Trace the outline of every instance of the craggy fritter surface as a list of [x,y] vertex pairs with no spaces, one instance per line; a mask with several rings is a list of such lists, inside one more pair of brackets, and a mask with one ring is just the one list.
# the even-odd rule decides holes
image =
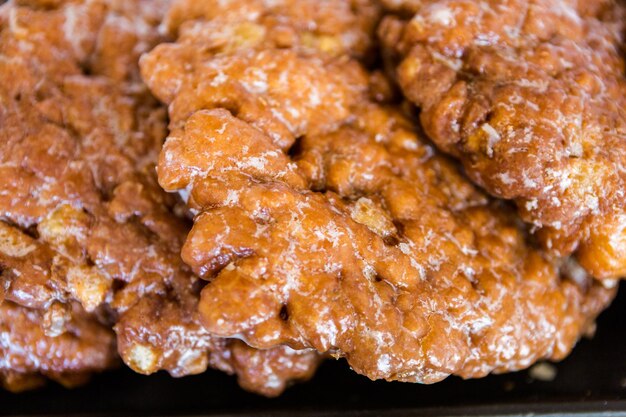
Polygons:
[[[182,0],[174,1],[164,23],[172,36],[177,36],[183,47],[173,44],[163,44],[154,49],[142,62],[143,73],[153,92],[162,101],[170,104],[170,129],[175,130],[190,114],[199,109],[218,106],[226,108],[277,138],[287,146],[293,142],[294,133],[303,132],[310,126],[334,126],[333,120],[339,121],[348,117],[348,108],[342,105],[352,93],[342,88],[337,91],[331,89],[342,76],[335,76],[323,67],[328,63],[339,72],[347,72],[346,66],[359,73],[359,67],[348,60],[348,55],[364,61],[372,60],[366,52],[371,51],[375,28],[380,16],[377,2],[356,0],[324,1],[267,0],[201,1]],[[272,113],[292,102],[295,106],[304,101],[312,102],[309,106],[301,106],[308,114],[283,112],[276,114]],[[256,99],[253,94],[271,93],[265,97],[283,105]],[[278,61],[283,62],[269,73],[261,70]],[[303,84],[318,77],[316,89]],[[202,66],[208,59],[212,60],[211,65]],[[324,123],[318,119],[332,118]]]
[[[6,301],[0,305],[0,385],[15,392],[36,387],[45,382],[40,374],[70,387],[84,382],[92,371],[98,371],[114,364],[114,340],[109,329],[99,325],[78,306],[70,305],[65,308],[57,304],[46,312],[22,307],[10,302]],[[53,332],[61,326],[64,330],[57,335]],[[49,320],[56,320],[56,326]]]
[[137,58],[159,40],[156,29],[167,3],[136,0],[132,1],[12,1],[0,8],[0,137],[0,302],[0,378],[9,389],[18,390],[37,384],[39,373],[70,384],[92,371],[101,371],[117,364],[116,347],[125,363],[138,372],[151,373],[163,368],[175,376],[198,373],[210,366],[238,375],[243,387],[268,395],[278,395],[290,380],[309,378],[320,359],[314,352],[297,352],[283,346],[266,352],[252,349],[239,341],[213,338],[197,324],[198,281],[180,259],[181,242],[189,229],[173,196],[164,193],[156,184],[155,163],[165,135],[165,111],[150,95],[138,76]]
[[534,225],[543,247],[559,257],[575,253],[581,265],[597,278],[615,279],[626,275],[626,110],[626,86],[621,49],[625,20],[624,5],[610,0],[577,1],[573,0],[387,0],[386,4],[398,15],[386,17],[379,30],[387,60],[405,95],[421,109],[421,120],[428,136],[444,151],[460,159],[471,179],[495,196],[514,200],[523,219]]
[[347,53],[360,59],[370,60],[374,49],[375,30],[381,18],[379,1],[375,0],[323,0],[319,1],[303,0],[230,0],[226,1],[204,0],[174,0],[163,25],[173,37],[178,36],[181,26],[185,26],[183,30],[188,34],[194,31],[195,22],[199,23],[195,30],[204,31],[206,36],[210,36],[211,47],[224,47],[224,43],[231,43],[231,48],[256,43],[262,40],[278,47],[291,47],[297,44],[300,48],[312,51],[322,51],[327,54],[337,56]]
[[347,55],[330,54],[294,43],[289,47],[272,41],[272,32],[214,41],[219,19],[181,23],[177,43],[160,45],[141,60],[142,77],[155,94],[169,105],[171,131],[158,162],[159,183],[168,191],[178,191],[197,215],[182,251],[183,260],[209,282],[202,290],[199,308],[205,328],[216,335],[240,337],[253,346],[266,348],[282,344],[345,357],[355,370],[369,377],[431,383],[453,374],[472,378],[522,368],[541,358],[563,358],[582,334],[593,330],[594,317],[611,301],[614,292],[593,281],[572,263],[568,276],[527,245],[511,211],[487,198],[459,174],[456,167],[425,143],[397,108],[372,102],[369,95],[382,99],[388,95],[377,74],[375,91],[368,92],[368,75]]

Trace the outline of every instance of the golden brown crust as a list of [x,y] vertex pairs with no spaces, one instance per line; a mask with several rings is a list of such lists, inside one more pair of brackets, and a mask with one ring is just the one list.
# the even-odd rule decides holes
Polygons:
[[[17,391],[39,382],[38,373],[68,384],[80,381],[88,372],[105,370],[115,364],[115,338],[123,360],[137,372],[150,373],[163,369],[176,376],[198,373],[210,366],[238,375],[247,389],[276,396],[291,380],[303,379],[314,372],[320,357],[310,352],[294,353],[279,347],[271,351],[255,351],[236,342],[213,338],[199,326],[196,311],[197,298],[196,279],[180,259],[179,251],[188,229],[187,221],[174,214],[180,211],[173,196],[165,194],[155,182],[155,162],[165,134],[165,112],[138,81],[138,56],[159,40],[156,29],[165,2],[137,1],[109,1],[21,2],[22,7],[11,3],[0,8],[0,78],[13,81],[0,83],[0,231],[1,298],[6,300],[0,309],[0,322],[18,317],[21,325],[2,328],[6,361],[0,361],[0,373],[6,386]],[[52,349],[56,356],[51,364],[46,361]]]
[[[3,57],[0,67],[0,122],[2,126],[0,152],[0,209],[2,213],[0,253],[2,293],[3,355],[6,359],[0,368],[4,384],[11,390],[26,389],[38,383],[42,374],[69,386],[84,381],[89,373],[116,366],[115,336],[102,316],[105,312],[101,307],[113,282],[99,270],[84,245],[91,237],[86,233],[103,214],[102,200],[118,183],[132,179],[136,168],[123,153],[122,145],[146,135],[146,140],[128,149],[129,155],[141,155],[158,144],[163,131],[162,112],[141,90],[125,82],[137,79],[137,70],[120,61],[130,62],[141,51],[132,49],[139,42],[134,29],[127,28],[152,13],[135,14],[140,3],[67,2],[57,3],[22,1],[17,4],[8,3],[0,8],[0,52]],[[105,42],[103,37],[112,31],[116,26],[116,43]],[[158,38],[150,31],[142,41],[153,42]],[[128,133],[117,136],[119,146],[114,146],[113,133]],[[109,121],[117,123],[114,128],[107,128]],[[84,75],[93,72],[99,76]]]
[[233,371],[238,377],[238,382],[242,388],[270,397],[274,397],[280,394],[291,384],[308,380],[313,376],[318,366],[324,357],[312,349],[302,350],[295,350],[285,346],[279,346],[266,350],[253,349],[243,342],[238,340],[229,339],[230,365]]
[[[372,26],[377,20],[369,2],[337,1],[252,1],[227,3],[226,10],[221,10],[218,3],[211,1],[190,2],[184,1],[174,2],[168,20],[178,22],[178,42],[162,44],[141,59],[142,77],[157,98],[170,104],[170,129],[175,130],[181,127],[180,122],[199,109],[215,107],[226,108],[289,146],[299,135],[313,127],[330,130],[349,115],[348,101],[355,99],[365,82],[362,70],[346,57],[351,56],[361,57],[362,44],[349,42],[355,39],[369,39]],[[338,30],[311,30],[318,25],[310,22],[332,21],[345,13],[348,21],[357,20],[362,15],[368,16],[366,30],[357,30],[349,36]],[[362,80],[347,82],[343,88],[334,90],[328,88],[347,78],[348,71],[351,76]],[[204,15],[214,17],[216,9],[221,11],[214,20],[197,20]],[[246,7],[234,7],[243,3],[256,11],[251,13]],[[299,13],[303,9],[316,11],[310,15]],[[299,113],[287,110],[291,106],[298,106]],[[307,80],[317,80],[314,86],[306,86]],[[350,9],[355,11],[339,13],[337,9]],[[212,66],[202,65],[212,57]],[[286,30],[291,36],[281,36]],[[319,24],[322,28],[333,25]]]
[[380,17],[380,7],[377,0],[323,0],[319,1],[303,0],[231,0],[227,1],[195,0],[175,0],[167,15],[164,24],[171,36],[176,37],[182,32],[205,31],[204,36],[209,45],[263,42],[279,47],[292,47],[296,45],[303,49],[323,51],[327,54],[337,56],[347,53],[357,58],[369,60],[373,49],[374,33]]
[[[179,191],[197,215],[182,252],[183,260],[210,282],[203,288],[199,308],[205,327],[214,334],[240,337],[260,349],[283,344],[346,357],[353,369],[369,377],[434,383],[450,374],[472,377],[524,368],[540,358],[559,359],[565,356],[581,335],[592,327],[595,316],[610,302],[614,293],[583,275],[575,282],[561,275],[557,267],[528,246],[511,213],[482,194],[459,174],[456,168],[415,134],[415,128],[398,110],[369,102],[367,79],[354,61],[296,47],[285,49],[257,42],[212,48],[211,38],[198,21],[192,37],[183,30],[176,44],[162,45],[142,60],[142,75],[151,89],[169,105],[171,130],[159,160],[159,182],[167,191]],[[374,97],[384,91],[378,77]],[[226,103],[215,99],[221,92],[229,99]],[[287,118],[297,114],[297,125]],[[251,71],[239,70],[252,62]]]
[[427,133],[440,149],[460,159],[471,178],[493,195],[515,201],[524,220],[539,228],[538,236],[545,249],[560,257],[576,252],[579,262],[593,275],[600,278],[618,278],[626,275],[626,218],[625,205],[626,177],[623,169],[626,152],[624,144],[626,83],[620,49],[624,26],[624,6],[610,0],[581,1],[557,0],[491,0],[478,3],[468,0],[402,1],[387,0],[393,10],[408,10],[410,14],[386,17],[379,30],[389,63],[405,95],[421,109],[421,120]]
[[78,307],[67,306],[71,311],[66,311],[63,325],[64,329],[63,334],[51,335],[51,326],[42,326],[41,323],[46,321],[51,312],[43,313],[39,310],[25,308],[10,302],[0,303],[0,383],[6,388],[13,391],[21,391],[38,385],[41,381],[37,374],[41,374],[69,386],[83,381],[88,373],[100,371],[113,367],[118,363],[115,353],[115,339],[110,329],[96,323]]
[[196,308],[185,310],[174,301],[157,296],[149,295],[141,298],[135,306],[120,318],[116,325],[117,340],[120,353],[130,367],[140,373],[149,374],[164,368],[172,375],[176,377],[204,372],[208,367],[237,375],[241,388],[271,397],[279,395],[292,383],[309,379],[314,373],[322,358],[319,354],[309,350],[296,351],[287,347],[277,347],[267,350],[253,349],[239,340],[218,338],[214,337],[201,325]]

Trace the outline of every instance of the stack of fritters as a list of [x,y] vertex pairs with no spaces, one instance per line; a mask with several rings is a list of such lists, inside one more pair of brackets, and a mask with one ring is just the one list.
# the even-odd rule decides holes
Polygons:
[[[432,383],[453,374],[468,378],[525,368],[542,359],[558,360],[566,356],[581,336],[593,334],[595,317],[613,300],[616,280],[626,271],[622,173],[623,61],[618,52],[622,30],[622,7],[607,0],[576,5],[563,0],[473,1],[324,0],[20,1],[0,6],[0,380],[12,390],[28,388],[46,376],[68,384],[82,382],[90,373],[115,367],[119,358],[138,373],[166,370],[175,376],[199,373],[210,367],[237,374],[242,387],[267,395],[278,395],[291,381],[310,378],[322,357],[344,357],[354,370],[370,378]],[[494,196],[515,200],[527,228],[512,207],[482,192],[438,148],[461,160],[469,177]]]

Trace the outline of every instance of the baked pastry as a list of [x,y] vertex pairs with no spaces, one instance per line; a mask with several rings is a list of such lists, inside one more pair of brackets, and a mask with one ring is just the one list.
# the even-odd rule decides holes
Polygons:
[[[214,335],[240,338],[258,349],[284,345],[345,358],[354,370],[371,378],[431,383],[453,374],[471,378],[524,368],[540,359],[563,359],[581,335],[592,331],[595,316],[609,303],[615,292],[588,277],[583,271],[548,259],[528,244],[512,210],[488,198],[459,173],[457,167],[424,141],[396,104],[382,104],[391,89],[382,87],[380,73],[374,77],[376,88],[369,88],[368,76],[349,49],[337,56],[319,48],[303,47],[294,28],[296,42],[276,42],[272,30],[239,31],[240,37],[221,37],[234,23],[192,14],[188,23],[180,15],[177,42],[160,45],[141,59],[142,77],[155,95],[169,106],[170,133],[159,158],[158,181],[165,190],[181,194],[196,217],[182,250],[183,260],[206,281],[199,306],[203,326]],[[282,21],[280,7],[272,12]]]
[[158,188],[154,167],[166,130],[166,112],[150,95],[138,77],[138,57],[160,39],[157,28],[167,4],[162,1],[46,1],[10,2],[0,7],[0,130],[0,303],[0,378],[9,389],[17,390],[33,386],[44,375],[68,384],[84,380],[87,374],[117,366],[116,344],[123,361],[139,373],[151,373],[162,369],[177,377],[202,372],[209,366],[237,374],[243,387],[267,395],[278,395],[291,380],[309,378],[320,360],[312,351],[297,352],[285,346],[259,352],[238,341],[212,337],[197,324],[198,280],[180,260],[179,250],[190,225],[176,199]]
[[613,280],[626,275],[626,215],[625,206],[626,176],[623,168],[626,157],[625,126],[626,85],[621,47],[624,30],[624,4],[609,0],[580,1],[558,0],[491,0],[478,3],[470,0],[403,1],[387,0],[386,4],[395,14],[386,17],[379,30],[388,67],[408,99],[420,108],[420,118],[427,134],[441,150],[459,159],[471,179],[495,196],[515,201],[522,219],[531,224],[543,248],[559,258],[574,254],[579,263],[595,277]]

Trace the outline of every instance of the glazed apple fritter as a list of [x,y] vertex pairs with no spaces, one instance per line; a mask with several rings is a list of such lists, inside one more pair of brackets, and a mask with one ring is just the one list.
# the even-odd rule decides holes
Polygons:
[[319,356],[311,351],[297,352],[285,346],[266,351],[255,351],[239,341],[214,338],[197,324],[198,281],[179,258],[180,247],[189,228],[173,196],[165,194],[156,184],[155,163],[165,135],[165,111],[149,94],[138,77],[138,57],[160,39],[156,29],[166,4],[152,1],[97,1],[11,1],[0,8],[0,171],[0,300],[0,378],[9,389],[19,390],[37,384],[40,374],[68,383],[77,382],[90,372],[104,370],[117,364],[116,344],[123,361],[136,371],[149,374],[163,368],[175,376],[202,372],[209,366],[237,374],[243,387],[268,395],[277,395],[291,379],[307,379],[319,363]]
[[589,273],[599,278],[615,279],[626,275],[626,172],[624,168],[626,159],[626,84],[621,47],[624,30],[624,4],[610,0],[579,1],[561,0],[491,0],[478,2],[469,0],[386,0],[387,6],[399,13],[385,19],[379,30],[388,64],[406,96],[421,109],[421,118],[425,131],[441,150],[460,159],[472,180],[497,197],[514,200],[523,219],[533,225],[543,247],[559,257],[573,253]]
[[[370,378],[431,383],[453,374],[471,378],[523,368],[542,358],[558,360],[566,355],[581,335],[593,330],[594,317],[611,301],[614,291],[595,282],[574,264],[562,269],[527,244],[511,210],[487,198],[419,136],[414,125],[393,105],[375,103],[369,96],[384,98],[384,88],[369,92],[368,77],[348,49],[338,56],[319,48],[304,47],[297,40],[288,44],[276,41],[271,25],[236,37],[221,37],[220,19],[191,13],[188,22],[178,13],[178,40],[174,43],[160,45],[141,59],[142,76],[155,95],[169,105],[170,133],[159,158],[158,179],[164,189],[181,193],[197,217],[182,250],[183,261],[208,282],[202,290],[199,308],[205,328],[213,334],[238,337],[260,349],[285,344],[297,349],[308,348],[346,358],[352,368]],[[273,12],[282,22],[280,7]]]

